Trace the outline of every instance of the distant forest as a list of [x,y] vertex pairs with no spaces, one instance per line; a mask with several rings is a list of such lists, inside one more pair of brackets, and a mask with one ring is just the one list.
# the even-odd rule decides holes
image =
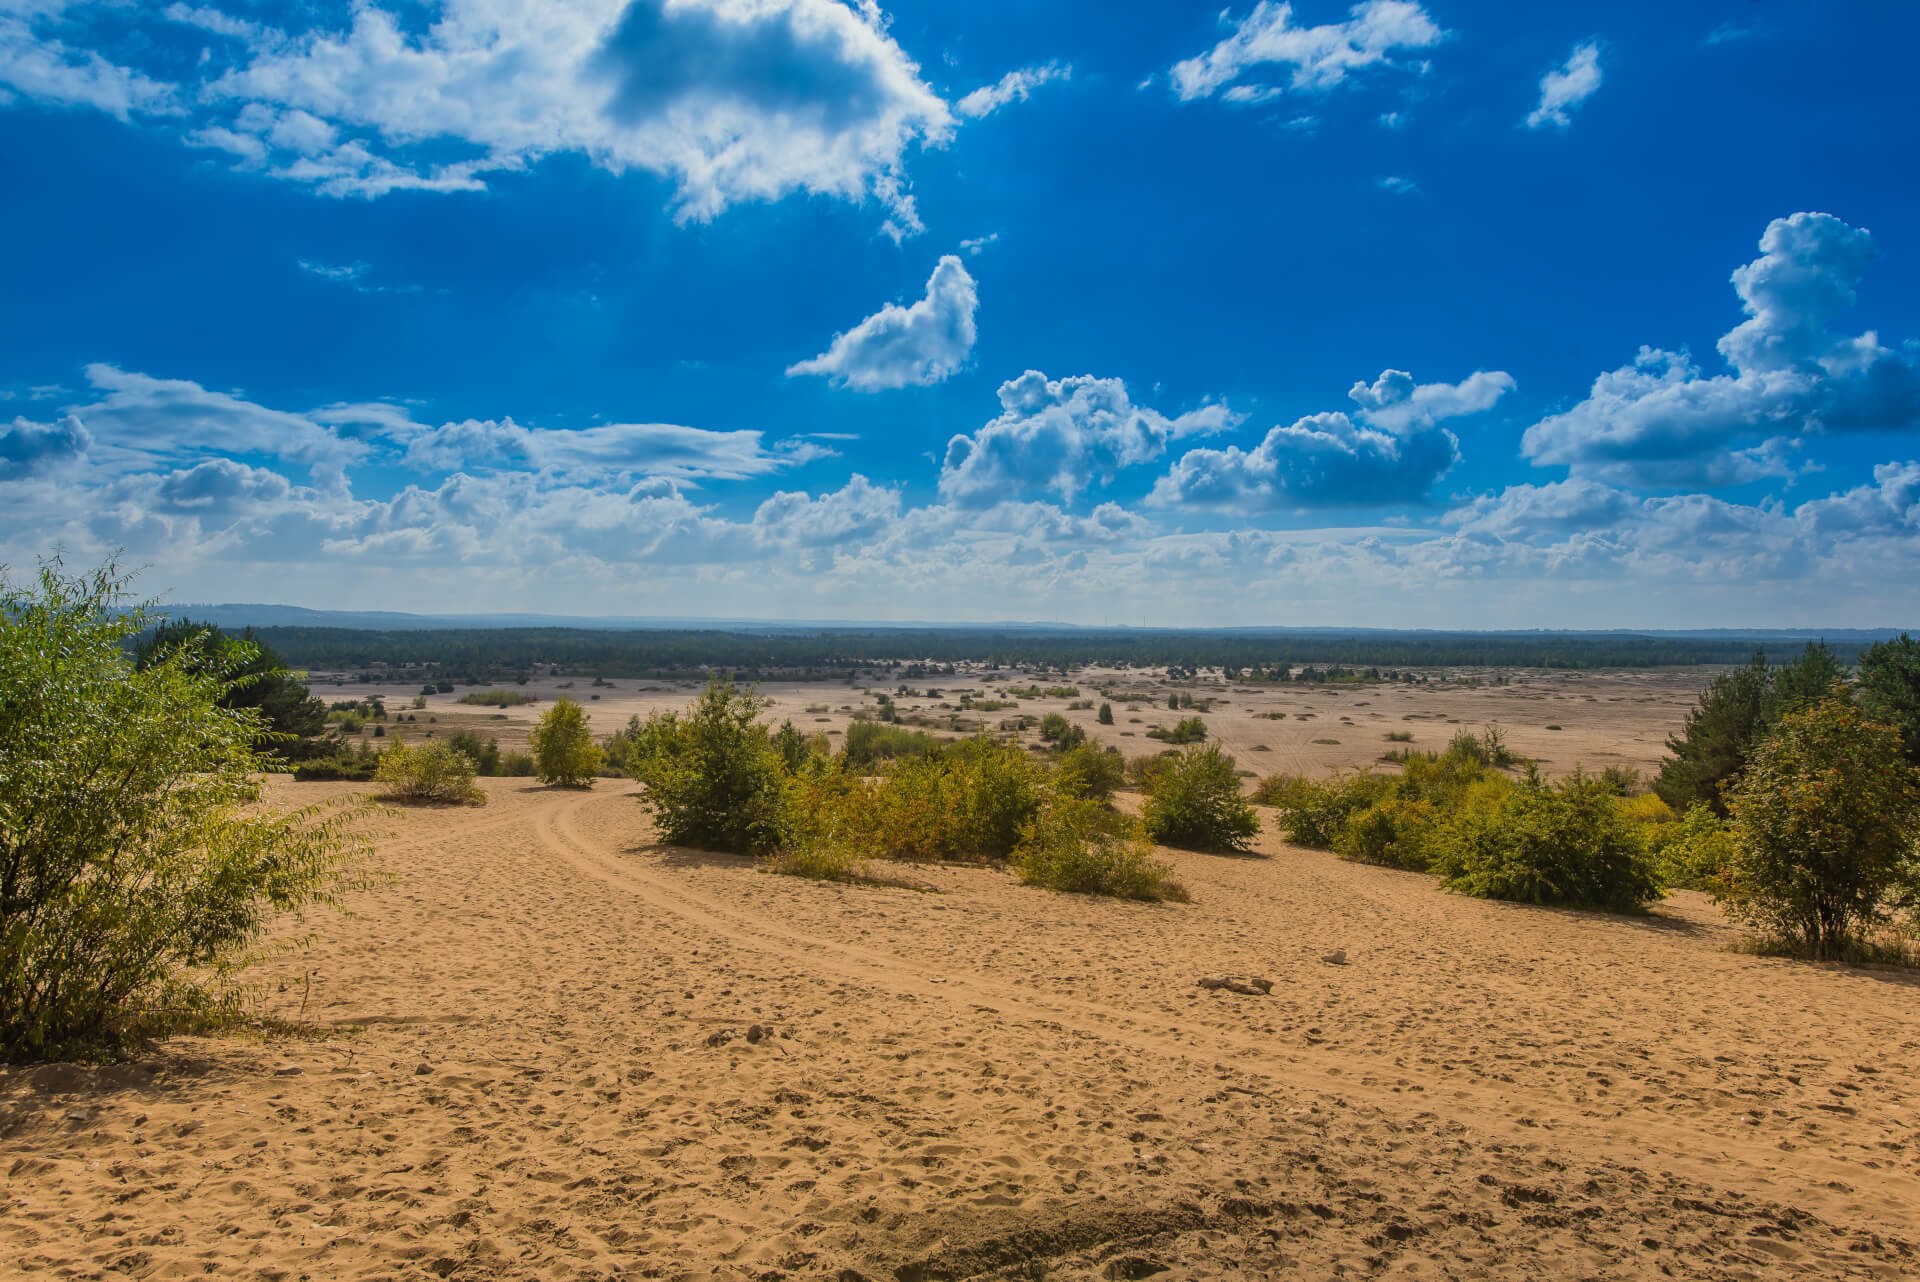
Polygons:
[[[313,671],[401,668],[447,680],[491,681],[549,667],[571,675],[615,677],[696,677],[715,669],[750,677],[779,675],[832,677],[887,661],[939,665],[975,660],[999,665],[1065,670],[1093,664],[1176,671],[1215,667],[1250,676],[1290,664],[1409,668],[1492,667],[1567,669],[1638,668],[1745,663],[1762,646],[1753,638],[1610,635],[1448,634],[1293,635],[1187,632],[1063,633],[917,629],[831,630],[800,634],[771,634],[714,630],[603,630],[560,628],[381,630],[288,626],[255,630],[292,666]],[[1852,661],[1862,644],[1841,642],[1832,647],[1841,660]],[[1775,642],[1776,660],[1800,648],[1798,643]]]

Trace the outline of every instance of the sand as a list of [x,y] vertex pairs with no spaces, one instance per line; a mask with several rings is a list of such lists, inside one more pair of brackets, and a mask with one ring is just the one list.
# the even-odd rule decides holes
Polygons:
[[[1665,754],[1665,742],[1714,673],[1709,669],[1579,672],[1511,671],[1506,685],[1465,684],[1492,681],[1493,672],[1456,669],[1454,681],[1424,685],[1243,685],[1212,677],[1178,681],[1139,671],[1087,669],[1068,679],[969,666],[953,677],[874,677],[857,683],[768,681],[757,688],[769,701],[768,720],[788,720],[804,732],[841,735],[856,713],[877,714],[877,696],[905,684],[918,691],[937,688],[941,698],[893,695],[903,722],[920,715],[939,722],[951,714],[995,730],[1003,720],[1061,713],[1099,741],[1133,756],[1164,749],[1146,731],[1201,714],[1213,738],[1259,775],[1282,771],[1314,775],[1373,764],[1384,750],[1406,747],[1439,751],[1456,731],[1499,727],[1515,751],[1560,774],[1580,763],[1593,770],[1619,764],[1651,774]],[[700,690],[700,683],[622,679],[596,689],[585,679],[544,677],[502,687],[535,697],[539,702],[503,710],[461,704],[470,687],[428,697],[423,709],[410,708],[417,684],[319,683],[312,690],[329,702],[381,694],[390,714],[412,713],[417,721],[387,724],[387,736],[412,741],[465,728],[497,739],[504,751],[526,751],[528,733],[554,699],[565,696],[582,703],[595,734],[612,734],[634,717],[683,708]],[[1006,700],[1008,687],[1077,687],[1080,699],[1013,697],[1014,708],[978,713],[959,710],[959,694]],[[1148,702],[1113,702],[1115,725],[1097,723],[1101,690],[1145,694]],[[1175,691],[1215,702],[1205,713],[1166,708],[1166,695]],[[1413,735],[1408,744],[1386,740],[1391,731]],[[369,725],[359,737],[378,747]],[[1028,729],[1023,741],[1038,745],[1037,733]],[[1072,709],[1077,701],[1092,701],[1092,709]]]
[[[353,917],[315,916],[311,945],[266,964],[265,1013],[312,1026],[313,1035],[176,1038],[124,1065],[0,1070],[0,1274],[34,1277],[491,1278],[1703,1278],[1920,1276],[1920,976],[1754,957],[1704,898],[1682,892],[1642,920],[1479,902],[1440,893],[1429,877],[1361,866],[1261,837],[1259,859],[1169,853],[1195,902],[1151,907],[1041,892],[992,869],[906,867],[901,887],[823,885],[761,873],[749,860],[657,847],[629,782],[564,793],[497,778],[484,809],[408,809],[383,822],[377,860],[394,880],[353,898]],[[1624,677],[1565,682],[1551,718],[1498,690],[1404,695],[1411,710],[1502,721],[1516,739],[1580,733],[1629,761],[1672,709],[1598,697],[1593,728],[1574,731],[1575,701],[1659,684]],[[1273,980],[1266,998],[1200,989],[1196,980],[1220,972]],[[273,796],[293,804],[348,791],[345,785],[277,783]]]

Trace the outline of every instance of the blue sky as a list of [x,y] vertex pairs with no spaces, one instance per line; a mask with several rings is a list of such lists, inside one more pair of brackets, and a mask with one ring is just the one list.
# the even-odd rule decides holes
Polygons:
[[1900,626],[1920,621],[1920,95],[1907,68],[1920,14],[1908,4],[1431,2],[878,4],[815,0],[385,0],[184,4],[0,0],[0,244],[0,561],[21,569],[55,548],[82,562],[121,548],[154,594],[337,607],[750,617],[1472,627]]

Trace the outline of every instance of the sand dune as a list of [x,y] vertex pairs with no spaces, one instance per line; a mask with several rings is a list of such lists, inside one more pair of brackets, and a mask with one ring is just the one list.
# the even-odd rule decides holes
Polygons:
[[[1746,956],[1706,902],[1684,893],[1648,920],[1627,920],[1460,900],[1429,881],[1263,841],[1264,859],[1173,855],[1196,903],[1151,907],[1048,894],[986,869],[906,869],[912,887],[838,887],[769,876],[740,859],[655,847],[629,784],[570,794],[491,779],[486,809],[405,811],[388,822],[378,856],[394,882],[356,898],[353,918],[315,918],[313,947],[270,964],[269,1013],[332,1030],[327,1039],[178,1039],[129,1066],[16,1068],[0,1077],[0,1139],[7,1170],[0,1252],[24,1276],[459,1278],[1140,1276],[1644,1277],[1915,1277],[1920,987],[1912,974],[1822,967]],[[1199,990],[1198,977],[1225,970],[1274,980],[1265,999]],[[303,801],[340,788],[289,783],[277,795]]]

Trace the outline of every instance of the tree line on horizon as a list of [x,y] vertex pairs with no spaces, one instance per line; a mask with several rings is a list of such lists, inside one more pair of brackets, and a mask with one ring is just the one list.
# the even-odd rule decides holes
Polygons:
[[[831,680],[859,669],[901,661],[943,664],[970,662],[1056,671],[1092,665],[1193,673],[1205,667],[1252,675],[1292,666],[1379,668],[1516,667],[1558,670],[1724,665],[1744,663],[1756,649],[1753,639],[1643,636],[1528,636],[1489,634],[1324,637],[1181,633],[1123,634],[1028,634],[967,630],[824,631],[794,635],[701,630],[608,631],[571,628],[388,630],[279,626],[250,631],[293,666],[314,670],[358,670],[383,666],[452,679],[486,682],[552,665],[571,673],[612,677],[701,678],[719,669],[740,677],[808,675]],[[1843,660],[1855,657],[1864,643],[1847,641],[1831,647]]]

